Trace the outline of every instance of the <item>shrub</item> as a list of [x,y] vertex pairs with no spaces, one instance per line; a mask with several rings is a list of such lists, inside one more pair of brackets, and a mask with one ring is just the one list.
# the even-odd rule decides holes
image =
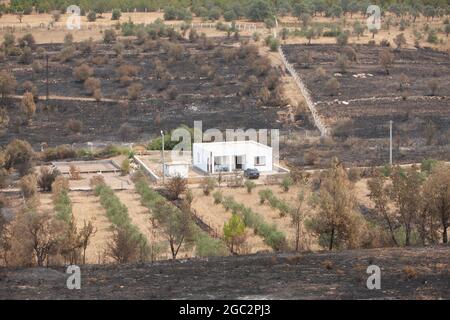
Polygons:
[[187,179],[184,178],[180,176],[176,176],[176,177],[171,178],[168,182],[166,187],[170,195],[171,199],[176,200],[178,199],[180,195],[186,192],[187,188]]
[[209,196],[212,191],[214,190],[217,185],[217,181],[215,178],[209,177],[207,177],[203,179],[201,183],[201,187],[203,191],[204,195]]
[[34,156],[34,152],[31,146],[28,142],[19,139],[15,139],[7,145],[5,152],[5,169],[15,168],[20,174],[22,176],[28,173],[32,169],[33,165]]
[[67,191],[63,190],[55,197],[54,201],[54,205],[56,216],[56,218],[67,223],[71,222],[72,216],[72,203]]
[[432,44],[435,44],[439,42],[439,41],[436,31],[433,29],[428,32],[427,41],[428,42]]
[[105,180],[103,175],[99,174],[97,174],[91,178],[89,183],[91,188],[94,190],[96,190],[98,187],[106,185]]
[[82,122],[78,120],[75,119],[71,119],[67,121],[66,128],[73,134],[80,134],[82,130],[83,126]]
[[250,180],[246,180],[244,184],[247,190],[247,193],[251,194],[253,189],[256,187],[256,183]]
[[88,39],[83,41],[78,44],[78,49],[83,53],[89,53],[93,52],[95,48],[95,44],[92,38],[90,38]]
[[217,191],[213,193],[214,204],[218,204],[222,203],[223,199],[223,195],[222,192],[218,191]]
[[95,11],[91,11],[87,14],[87,18],[89,22],[93,22],[96,21],[97,17],[97,15]]
[[127,158],[125,158],[121,163],[121,174],[124,176],[130,173],[131,168],[130,164],[130,160]]
[[260,190],[258,193],[260,200],[260,204],[264,204],[265,201],[269,199],[269,198],[273,196],[273,192],[269,189],[263,189],[265,190]]
[[33,174],[29,174],[22,177],[19,183],[19,187],[23,195],[26,199],[30,199],[36,195],[38,191],[37,186],[37,179],[35,175]]
[[130,141],[134,139],[137,133],[137,132],[136,128],[131,125],[127,123],[123,123],[119,129],[118,133],[122,141]]
[[119,20],[121,16],[121,14],[122,14],[120,9],[113,9],[112,11],[112,15],[111,20]]
[[17,83],[15,77],[11,74],[9,73],[5,70],[1,70],[0,73],[0,91],[1,97],[4,101],[8,96],[14,92],[17,86]]
[[385,69],[387,75],[389,75],[389,69],[392,64],[393,64],[394,60],[394,56],[388,48],[382,50],[379,55],[379,62],[381,66]]
[[116,41],[116,34],[114,29],[108,29],[104,31],[103,42],[106,44],[110,44]]
[[71,60],[75,55],[76,50],[74,46],[73,45],[71,46],[65,47],[65,48],[61,50],[61,52],[57,55],[56,59],[60,61],[61,62],[66,62]]
[[326,91],[328,91],[328,94],[331,96],[337,95],[340,87],[340,83],[339,82],[335,77],[332,77],[326,82],[325,87]]
[[79,66],[74,68],[73,75],[75,79],[79,82],[83,82],[93,75],[93,69],[86,64],[83,64]]
[[44,160],[47,161],[66,159],[70,158],[74,158],[76,157],[76,153],[74,149],[70,146],[66,145],[61,145],[54,148],[49,148],[45,149],[44,154]]
[[52,189],[53,197],[55,200],[58,196],[60,194],[63,192],[69,192],[70,188],[69,187],[69,180],[61,175],[59,175],[55,180],[52,185]]
[[426,159],[421,162],[421,171],[423,172],[427,172],[425,173],[430,174],[434,168],[438,163],[438,161],[433,159]]
[[26,34],[18,40],[18,44],[21,48],[25,48],[28,47],[32,49],[35,49],[36,45],[36,42],[34,37],[32,34],[28,33],[29,34]]
[[341,32],[336,38],[336,43],[340,46],[344,46],[348,44],[348,34],[345,32]]
[[141,83],[133,83],[127,88],[128,98],[128,99],[133,100],[137,100],[141,92],[143,87]]
[[74,180],[80,180],[81,178],[81,174],[80,169],[73,164],[70,164],[69,169],[69,174],[71,179]]
[[22,51],[22,53],[19,58],[19,62],[23,64],[29,65],[30,64],[33,62],[33,56],[31,48],[27,47],[25,47]]
[[29,122],[34,115],[36,111],[36,105],[35,103],[33,94],[30,92],[26,92],[23,96],[21,103],[21,110],[26,120],[26,122]]
[[336,61],[336,65],[342,73],[346,73],[350,65],[350,62],[346,54],[340,54],[337,59]]
[[94,95],[95,91],[100,89],[101,85],[101,83],[99,79],[92,77],[90,77],[85,80],[84,85],[85,89],[87,90],[90,95]]
[[431,96],[435,96],[436,95],[438,90],[439,90],[440,84],[438,80],[433,79],[433,80],[428,81],[428,83],[427,83],[430,93]]
[[41,166],[38,180],[38,184],[42,191],[52,191],[52,185],[56,179],[60,174],[58,170],[54,168],[50,169],[46,166]]
[[118,67],[117,71],[119,75],[119,77],[128,76],[135,76],[137,75],[139,71],[139,67],[133,65],[127,64],[123,65],[120,65],[122,66]]
[[348,173],[348,177],[350,181],[354,183],[360,180],[361,176],[361,172],[360,169],[356,167],[353,167],[349,169]]
[[293,180],[290,176],[285,176],[282,181],[281,183],[282,189],[283,187],[284,192],[288,192],[290,188],[294,183]]

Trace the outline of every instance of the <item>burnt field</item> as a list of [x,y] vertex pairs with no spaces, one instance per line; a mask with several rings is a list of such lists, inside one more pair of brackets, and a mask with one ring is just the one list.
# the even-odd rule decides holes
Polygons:
[[[349,60],[345,72],[337,65],[336,61],[339,54],[343,49],[336,45],[314,45],[308,46],[288,45],[284,48],[290,61],[294,64],[297,71],[305,81],[319,112],[325,119],[326,123],[332,125],[341,120],[350,120],[346,125],[347,134],[356,136],[376,138],[387,134],[383,125],[391,119],[400,125],[413,121],[433,121],[442,132],[448,132],[450,119],[450,58],[448,54],[426,49],[403,49],[399,51],[391,50],[395,60],[389,70],[389,76],[379,62],[379,54],[385,48],[360,45],[353,46],[356,54],[356,61]],[[327,89],[326,82],[332,77],[337,79],[340,86],[335,93]],[[420,137],[420,127],[409,126],[408,136],[412,131],[415,137]],[[303,56],[310,54],[311,62],[307,68],[303,62]],[[429,86],[433,80],[439,85],[433,95]],[[324,69],[325,74],[319,74],[318,68]],[[405,90],[400,89],[401,82]]]
[[[9,299],[448,299],[450,294],[448,264],[449,246],[428,247],[428,248],[353,250],[349,251],[318,253],[240,256],[232,257],[159,262],[154,264],[87,266],[81,268],[82,282],[82,290],[67,290],[66,285],[67,274],[63,268],[0,269],[0,298]],[[366,271],[367,267],[374,264],[381,268],[381,290],[368,290],[366,286],[368,275]]]
[[[22,95],[31,84],[35,86],[34,93],[40,96],[35,114],[29,124],[24,126],[17,111],[21,100],[11,98],[7,104],[7,109],[10,120],[0,139],[0,143],[7,143],[13,138],[24,139],[35,145],[45,142],[50,145],[91,141],[111,142],[145,140],[162,130],[171,130],[182,124],[192,126],[194,120],[202,120],[204,128],[272,128],[276,126],[277,112],[281,104],[275,83],[278,75],[265,58],[259,57],[256,47],[247,46],[235,47],[230,40],[218,39],[211,40],[207,43],[160,39],[142,44],[127,41],[118,54],[117,44],[94,44],[89,51],[79,44],[74,44],[72,52],[60,44],[42,45],[33,52],[33,61],[41,66],[40,72],[33,71],[33,66],[20,63],[20,57],[8,57],[7,61],[0,64],[2,69],[11,71],[18,83],[15,94]],[[86,66],[90,78],[96,79],[101,97],[100,101],[95,101],[95,96],[84,81],[76,78],[75,73],[80,66]],[[49,89],[50,99],[47,103],[42,97],[46,94],[45,50],[49,55]],[[68,120],[78,120],[83,128],[74,134],[67,126]],[[269,97],[262,102],[259,95],[261,89],[268,87]],[[119,129],[123,126],[127,127],[126,133]]]
[[[378,164],[387,160],[388,150],[389,120],[394,120],[394,157],[402,161],[420,161],[425,157],[448,158],[449,153],[450,121],[450,58],[448,54],[427,49],[404,49],[398,50],[376,46],[358,45],[343,47],[336,45],[287,45],[283,47],[288,59],[305,82],[320,115],[338,143],[338,147],[332,152],[348,162],[356,162],[370,164]],[[380,55],[383,50],[388,50],[392,56],[392,63],[386,68],[380,64]],[[346,150],[346,139],[359,145],[358,150]],[[338,86],[329,86],[330,78]],[[338,61],[340,56],[345,56],[344,63]],[[385,152],[380,159],[379,151]]]
[[[343,120],[349,120],[343,133],[355,136],[378,138],[386,134],[384,124],[392,118],[398,125],[407,125],[408,136],[421,137],[421,126],[408,126],[412,121],[420,122],[431,121],[443,132],[448,133],[450,118],[450,58],[448,54],[434,51],[430,49],[411,49],[391,50],[394,60],[387,74],[384,68],[379,63],[380,52],[386,48],[361,45],[352,46],[357,57],[355,61],[349,60],[345,72],[336,62],[342,48],[336,45],[314,45],[308,46],[288,45],[283,47],[287,54],[289,60],[294,64],[297,71],[305,81],[319,112],[325,119],[326,123],[332,126]],[[339,86],[335,93],[328,89],[326,83],[332,76],[337,79]],[[310,54],[311,59],[308,67],[304,64],[303,56]],[[436,82],[437,86],[433,94],[430,82]],[[319,68],[324,70],[326,74],[320,74]]]

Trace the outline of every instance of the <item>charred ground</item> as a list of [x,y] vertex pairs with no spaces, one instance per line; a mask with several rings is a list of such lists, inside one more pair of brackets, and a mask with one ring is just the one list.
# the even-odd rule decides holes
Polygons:
[[[272,299],[450,299],[449,261],[450,247],[444,246],[423,248],[355,250],[332,253],[316,253],[243,256],[202,260],[170,261],[152,264],[88,266],[82,267],[82,290],[69,290],[65,287],[67,276],[62,268],[35,269],[0,269],[0,298],[5,299],[236,299],[246,298],[253,299],[267,298]],[[381,267],[381,290],[368,290],[366,286],[367,275],[366,270],[368,266],[374,264]]]

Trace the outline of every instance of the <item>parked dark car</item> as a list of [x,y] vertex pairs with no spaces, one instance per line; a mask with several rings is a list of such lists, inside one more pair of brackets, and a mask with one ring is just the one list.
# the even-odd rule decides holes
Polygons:
[[244,176],[249,179],[258,179],[260,175],[259,171],[257,169],[253,168],[249,168],[245,170],[244,171]]

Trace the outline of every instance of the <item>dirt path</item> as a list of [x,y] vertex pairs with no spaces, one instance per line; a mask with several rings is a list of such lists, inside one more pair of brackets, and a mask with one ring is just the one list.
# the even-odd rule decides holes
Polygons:
[[[69,96],[65,96],[49,95],[49,100],[73,101],[81,101],[96,102],[98,101],[94,98],[88,97],[76,97],[78,96],[73,97]],[[101,101],[104,102],[110,102],[119,103],[125,100],[117,100],[105,98],[102,98]],[[12,95],[11,98],[21,100],[23,97],[23,95]],[[39,96],[39,100],[41,101],[45,101],[46,100],[46,96]]]
[[86,251],[86,263],[94,264],[95,263],[103,263],[111,261],[105,257],[104,253],[107,248],[107,242],[112,238],[111,224],[106,216],[105,211],[99,202],[97,197],[89,192],[71,192],[69,194],[73,204],[73,214],[77,222],[78,228],[82,227],[84,222],[92,221],[94,227],[96,231]]
[[[288,101],[288,108],[284,110],[279,112],[280,120],[290,122],[294,122],[294,113],[309,113],[309,111],[305,104],[305,100],[298,87],[293,77],[286,73],[280,77],[281,81],[281,85],[283,89],[283,94],[284,98]],[[273,67],[280,68],[280,67],[284,69],[284,65],[280,56],[278,52],[271,52],[268,47],[260,46],[259,51],[260,55],[267,56],[270,60]]]

